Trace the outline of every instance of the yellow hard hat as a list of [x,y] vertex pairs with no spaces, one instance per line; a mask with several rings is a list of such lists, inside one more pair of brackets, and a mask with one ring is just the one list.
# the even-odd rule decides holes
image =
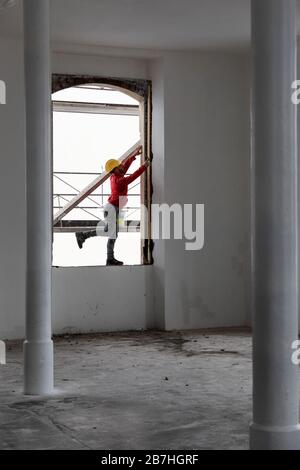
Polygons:
[[108,160],[105,166],[105,169],[107,173],[111,173],[113,170],[121,165],[120,161],[113,159],[109,159],[111,160]]

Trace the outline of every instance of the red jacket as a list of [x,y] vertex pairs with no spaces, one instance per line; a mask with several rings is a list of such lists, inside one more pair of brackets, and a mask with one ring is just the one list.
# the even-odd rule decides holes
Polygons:
[[[140,176],[144,173],[146,169],[145,165],[142,165],[138,170],[131,175],[126,177],[127,176],[117,176],[113,174],[110,178],[111,188],[111,195],[108,201],[112,205],[122,208],[127,204],[128,198],[127,199],[128,191],[128,186]],[[132,157],[122,164],[122,165],[126,173],[132,164],[135,161],[136,157]],[[122,196],[121,205],[119,200],[120,196]]]

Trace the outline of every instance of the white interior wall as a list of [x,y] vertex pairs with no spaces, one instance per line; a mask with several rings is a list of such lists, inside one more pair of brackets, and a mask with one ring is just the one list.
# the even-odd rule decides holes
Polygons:
[[80,74],[95,75],[119,78],[147,79],[147,61],[144,59],[138,59],[127,57],[99,56],[95,55],[70,53],[57,52],[52,54],[52,67],[53,73],[70,74]]
[[22,78],[23,56],[21,45],[18,41],[0,38],[0,78],[6,82],[7,92],[7,105],[0,105],[0,151],[1,161],[0,184],[0,205],[1,219],[0,242],[0,339],[23,337],[24,328],[25,296],[25,234],[26,230],[25,203],[25,131],[24,114],[25,110],[24,87],[24,82]]
[[[249,83],[244,57],[236,54],[205,54],[196,52],[188,54],[178,53],[166,54],[160,59],[145,59],[57,53],[53,55],[53,73],[96,74],[126,78],[151,78],[153,82],[153,138],[154,164],[153,168],[154,202],[206,203],[206,248],[198,253],[184,252],[182,242],[155,241],[155,266],[116,269],[96,268],[63,268],[53,270],[53,320],[55,333],[150,328],[196,328],[212,326],[243,325],[247,322],[248,262],[247,248],[249,232],[248,215],[249,116],[247,102]],[[0,338],[22,337],[24,333],[25,299],[25,188],[24,93],[21,42],[1,38],[0,50],[0,79],[6,80],[8,85],[8,104],[1,107],[1,154],[3,167],[0,176],[1,206],[5,230],[0,231],[1,275],[1,311]],[[117,294],[111,304],[110,286],[114,286]],[[7,205],[7,190],[14,190],[14,194]]]
[[165,325],[167,329],[197,328],[246,325],[249,314],[250,245],[250,192],[249,185],[250,151],[249,77],[246,56],[237,54],[211,53],[169,53],[164,58],[164,88],[165,132],[164,138],[165,152],[165,185],[164,200],[170,204],[205,204],[205,245],[203,250],[198,252],[186,251],[184,241],[165,241],[165,261]]
[[147,328],[149,320],[149,311],[148,307],[149,299],[149,294],[151,290],[152,267],[137,266],[131,267],[108,269],[95,267],[73,268],[53,268],[53,309],[54,313],[53,324],[53,330],[55,334],[88,332],[134,330]]

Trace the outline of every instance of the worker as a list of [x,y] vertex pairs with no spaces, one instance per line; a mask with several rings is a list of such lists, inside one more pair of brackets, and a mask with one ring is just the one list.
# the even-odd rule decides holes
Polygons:
[[[119,227],[119,218],[120,212],[126,205],[128,201],[128,186],[143,174],[150,165],[150,161],[147,160],[139,169],[129,176],[125,176],[129,168],[136,159],[136,157],[142,153],[142,146],[140,146],[123,164],[118,160],[108,160],[105,167],[107,173],[111,174],[110,178],[111,190],[111,195],[107,203],[104,208],[104,215],[106,223],[105,230],[108,236],[107,249],[107,266],[120,266],[124,264],[123,262],[116,260],[114,254],[115,242],[118,237]],[[77,244],[81,250],[85,241],[89,238],[100,235],[97,229],[89,232],[80,232],[76,234]]]

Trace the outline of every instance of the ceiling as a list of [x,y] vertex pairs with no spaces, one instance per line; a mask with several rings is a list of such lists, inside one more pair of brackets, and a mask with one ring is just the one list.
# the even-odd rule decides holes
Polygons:
[[[180,50],[193,49],[232,49],[248,47],[250,40],[250,0],[50,0],[51,8],[51,28],[52,40],[58,43],[77,44],[89,46],[105,46],[135,48]],[[12,35],[21,34],[22,24],[21,0],[16,0],[17,6],[0,12],[0,35]]]

